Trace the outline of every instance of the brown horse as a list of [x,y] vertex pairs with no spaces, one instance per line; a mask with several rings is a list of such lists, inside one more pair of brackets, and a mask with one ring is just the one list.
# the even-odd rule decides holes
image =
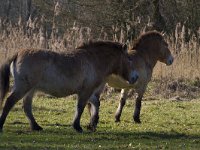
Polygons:
[[[73,94],[78,94],[78,99],[76,111],[73,123],[73,127],[79,132],[83,132],[80,123],[80,119],[87,101],[96,88],[97,90],[104,81],[106,77],[112,74],[116,74],[120,76],[129,83],[134,83],[138,77],[137,73],[132,68],[127,53],[127,47],[119,43],[106,41],[99,41],[97,42],[91,42],[82,46],[75,50],[64,53],[57,53],[52,51],[39,49],[36,50],[32,49],[26,49],[18,52],[10,59],[1,66],[0,71],[0,101],[2,102],[9,88],[10,65],[14,80],[14,87],[10,95],[6,100],[0,119],[0,130],[2,131],[3,126],[7,116],[12,107],[23,97],[23,101],[24,111],[29,121],[32,130],[41,130],[41,128],[36,121],[32,113],[32,100],[33,96],[36,91],[42,91],[57,97],[64,97]],[[94,115],[90,118],[98,118],[98,111]],[[90,123],[95,125],[96,128],[96,123]]]
[[[165,63],[167,65],[171,65],[173,62],[173,56],[172,56],[167,44],[163,37],[159,32],[155,31],[151,31],[141,35],[136,41],[133,47],[129,52],[130,58],[132,61],[132,67],[136,69],[137,70],[139,74],[139,78],[135,84],[131,85],[126,83],[123,79],[118,76],[112,75],[107,78],[107,84],[113,87],[122,89],[121,92],[121,96],[119,105],[115,115],[115,121],[118,122],[120,121],[120,117],[127,98],[127,94],[130,89],[134,88],[138,95],[137,99],[136,100],[135,109],[133,117],[136,123],[140,123],[140,117],[141,103],[143,95],[146,89],[148,83],[151,79],[154,66],[155,66],[158,61]],[[90,99],[90,102],[89,107],[90,113],[95,110],[95,106],[94,108],[93,103],[96,99],[98,99],[102,90],[103,89],[99,89],[99,94],[97,90]]]

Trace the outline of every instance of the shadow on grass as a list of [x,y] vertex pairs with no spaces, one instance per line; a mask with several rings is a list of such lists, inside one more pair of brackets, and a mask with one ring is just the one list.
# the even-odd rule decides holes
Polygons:
[[68,127],[66,128],[71,127],[73,126],[70,124],[65,125],[67,124],[54,123],[56,124],[45,124],[46,126],[50,126],[55,127],[53,126],[60,127]]
[[[114,130],[108,131],[109,129],[102,128],[98,128],[96,132],[91,132],[85,128],[87,127],[85,126],[83,126],[84,130],[83,134],[80,134],[78,133],[73,129],[71,124],[63,124],[57,123],[53,124],[42,124],[40,125],[44,126],[44,130],[39,132],[42,134],[42,133],[47,134],[52,134],[52,135],[53,136],[57,136],[53,134],[57,134],[57,135],[62,136],[62,134],[67,135],[73,134],[75,136],[85,135],[87,138],[87,136],[92,137],[90,136],[96,137],[97,134],[100,137],[108,137],[111,135],[112,139],[111,137],[112,140],[120,138],[126,139],[130,138],[135,139],[139,138],[146,139],[156,139],[154,140],[161,139],[165,140],[184,139],[196,139],[200,140],[200,135],[192,135],[194,134],[188,135],[183,133],[175,132],[177,131],[163,132],[158,132],[148,131],[144,132],[130,131],[116,131]],[[19,121],[17,121],[8,124],[20,124],[28,126],[30,125],[28,123],[24,123]],[[51,127],[53,128],[48,128]],[[56,129],[59,128],[61,129]]]
[[[33,111],[49,111],[62,113],[66,113],[69,111],[65,110],[62,110],[49,108],[42,106],[36,107],[38,106],[34,106],[33,109]],[[17,112],[23,110],[23,107],[18,107],[20,106],[13,108],[12,111]]]
[[154,132],[149,131],[145,132],[131,132],[133,133],[127,132],[113,132],[101,133],[97,133],[100,134],[104,135],[111,134],[117,137],[128,138],[133,137],[137,138],[150,139],[167,139],[171,140],[178,139],[186,139],[184,138],[191,139],[196,139],[200,140],[200,135],[187,135],[183,133],[173,132]]
[[[57,123],[53,124],[40,124],[45,126],[48,127],[68,127],[66,128],[71,127],[73,126],[70,124],[64,124]],[[11,123],[8,123],[8,125],[24,125],[29,126],[29,123],[22,122],[18,121],[15,121]]]
[[[117,148],[127,148],[130,142],[134,145],[138,145],[141,142],[143,146],[147,145],[151,147],[157,145],[161,145],[164,143],[169,143],[176,147],[177,146],[182,145],[186,143],[188,147],[199,147],[200,141],[200,135],[188,135],[180,133],[174,132],[160,132],[146,131],[140,132],[136,131],[130,132],[132,131],[117,131],[113,130],[111,131],[107,131],[102,128],[98,129],[101,130],[93,133],[86,130],[81,134],[72,129],[71,125],[66,125],[58,124],[58,126],[65,127],[67,128],[47,128],[42,131],[38,132],[31,132],[19,130],[16,131],[10,130],[11,131],[4,134],[6,135],[0,133],[0,137],[4,138],[0,145],[0,149],[6,147],[9,149],[20,149],[26,147],[26,149],[46,149],[44,148],[51,149],[65,149],[67,145],[67,149],[81,149],[86,146],[89,149],[96,149],[100,145],[106,148],[116,149]],[[46,126],[55,126],[55,124],[50,124]],[[7,140],[10,140],[9,144],[7,144]],[[19,138],[20,135],[20,140]]]
[[[42,131],[40,131],[40,135],[44,133],[44,137],[46,134],[54,136],[59,136],[59,137],[63,136],[71,138],[71,136],[77,137],[84,136],[86,140],[89,138],[96,138],[99,140],[117,140],[117,141],[121,139],[127,140],[130,139],[134,140],[138,139],[155,140],[180,140],[185,139],[196,140],[200,141],[200,135],[189,135],[182,133],[174,132],[155,132],[149,131],[145,132],[141,132],[119,131],[100,131],[92,132],[88,130],[87,130],[85,126],[83,127],[84,131],[83,133],[79,133],[74,130],[71,124],[66,125],[62,124],[47,124],[47,126],[53,126],[51,127],[53,128],[47,128]],[[65,127],[59,129],[52,127],[56,127]]]

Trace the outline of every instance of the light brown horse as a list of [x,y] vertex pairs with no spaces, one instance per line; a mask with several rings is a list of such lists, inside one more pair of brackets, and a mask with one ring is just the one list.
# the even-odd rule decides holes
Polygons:
[[[33,96],[36,91],[42,91],[57,97],[64,97],[73,94],[78,94],[78,99],[76,111],[73,123],[73,128],[82,133],[82,129],[80,125],[80,119],[85,106],[89,98],[96,88],[97,90],[104,81],[106,77],[112,74],[115,74],[120,76],[129,83],[134,83],[138,77],[137,73],[131,68],[127,53],[127,46],[121,44],[116,42],[102,41],[97,42],[92,42],[82,45],[78,49],[64,53],[57,53],[52,51],[39,49],[26,49],[18,52],[10,59],[5,62],[0,69],[0,101],[2,102],[9,88],[10,64],[12,69],[11,69],[14,79],[14,87],[10,95],[6,100],[0,119],[0,129],[1,131],[7,116],[12,107],[22,98],[23,98],[24,111],[29,121],[32,130],[41,130],[41,128],[36,121],[32,113],[32,100]],[[98,111],[94,115],[90,118],[98,118]],[[94,129],[96,128],[96,124],[90,123],[95,125]]]
[[[151,79],[154,66],[155,66],[158,61],[165,63],[167,65],[171,65],[173,62],[173,56],[172,56],[167,43],[159,32],[155,31],[151,31],[143,34],[137,39],[133,47],[129,52],[130,58],[132,61],[132,67],[136,69],[137,70],[139,74],[139,78],[135,84],[131,85],[126,83],[123,79],[118,76],[112,75],[107,78],[107,83],[112,87],[123,89],[121,91],[121,96],[119,105],[115,115],[115,121],[118,122],[120,121],[121,114],[127,98],[127,94],[129,90],[134,88],[138,96],[136,99],[135,109],[133,117],[136,123],[140,123],[140,121],[141,102],[148,83]],[[91,114],[96,109],[93,105],[95,99],[99,99],[100,94],[102,90],[103,89],[99,89],[99,93],[98,92],[97,90],[90,99],[89,109]]]

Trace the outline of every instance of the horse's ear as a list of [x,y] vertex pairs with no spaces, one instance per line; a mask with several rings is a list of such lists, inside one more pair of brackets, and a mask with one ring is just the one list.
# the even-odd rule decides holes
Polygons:
[[128,49],[127,44],[123,44],[122,47],[123,52],[128,53]]

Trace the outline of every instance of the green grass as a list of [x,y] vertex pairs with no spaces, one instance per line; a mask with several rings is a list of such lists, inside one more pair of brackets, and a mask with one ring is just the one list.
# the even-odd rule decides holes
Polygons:
[[188,149],[200,149],[200,101],[196,100],[188,101],[172,101],[166,100],[148,101],[144,101],[141,116],[142,124],[135,124],[132,120],[133,107],[134,103],[130,100],[127,101],[120,123],[114,123],[114,114],[118,104],[117,98],[115,95],[107,100],[101,101],[100,114],[100,120],[96,133],[91,133],[85,128],[89,121],[89,116],[86,108],[82,117],[81,124],[84,130],[82,134],[76,132],[71,125],[73,119],[76,102],[72,97],[59,99],[56,99],[44,97],[39,97],[34,99],[33,107],[34,114],[38,122],[45,130],[38,132],[31,132],[29,129],[29,124],[21,108],[22,106],[21,102],[18,103],[8,116],[5,124],[3,133],[0,133],[0,149],[30,149],[28,150],[35,149],[81,149],[130,149]]

